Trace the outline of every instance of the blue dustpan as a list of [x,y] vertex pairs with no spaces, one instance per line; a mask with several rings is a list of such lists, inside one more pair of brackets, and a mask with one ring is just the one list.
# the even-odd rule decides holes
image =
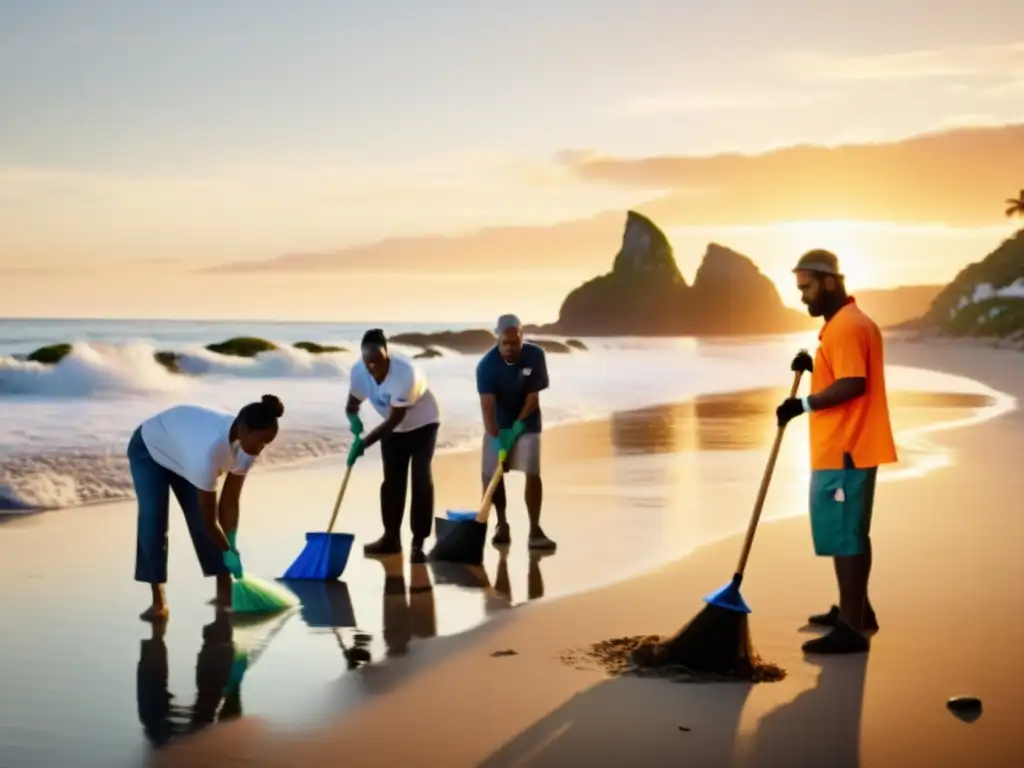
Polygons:
[[479,514],[477,510],[447,510],[446,515],[448,520],[459,521],[475,520]]
[[346,567],[354,540],[354,535],[347,533],[331,533],[352,471],[352,465],[348,464],[326,532],[307,532],[305,547],[283,576],[282,580],[306,580],[329,581],[338,579]]
[[343,533],[308,532],[306,536],[306,546],[282,577],[285,580],[306,580],[333,581],[340,577],[347,564],[355,538],[353,534]]

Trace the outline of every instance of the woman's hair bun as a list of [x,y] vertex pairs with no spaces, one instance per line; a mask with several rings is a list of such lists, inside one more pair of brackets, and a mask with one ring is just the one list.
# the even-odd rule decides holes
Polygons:
[[281,418],[284,413],[284,406],[281,400],[276,395],[270,394],[264,394],[261,399],[261,403],[266,407],[271,410],[276,418]]

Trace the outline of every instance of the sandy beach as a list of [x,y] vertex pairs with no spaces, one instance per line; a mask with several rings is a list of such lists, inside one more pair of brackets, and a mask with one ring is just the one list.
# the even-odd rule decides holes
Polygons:
[[[1022,582],[1020,504],[1024,480],[1012,467],[1024,444],[1020,410],[966,428],[924,435],[922,426],[970,417],[978,398],[893,394],[896,428],[917,433],[901,448],[903,461],[878,488],[872,594],[882,627],[868,656],[812,662],[800,654],[806,617],[835,600],[831,566],[813,557],[805,513],[806,428],[796,425],[787,435],[744,586],[756,645],[764,657],[789,671],[779,683],[694,685],[607,676],[561,662],[562,652],[615,636],[673,632],[701,608],[700,597],[729,578],[764,463],[778,392],[762,391],[634,412],[551,430],[544,445],[546,529],[561,545],[555,556],[530,558],[525,547],[520,477],[509,482],[514,544],[505,554],[490,548],[483,569],[443,568],[353,557],[339,588],[303,596],[302,610],[256,626],[235,627],[234,638],[264,648],[246,673],[237,702],[219,701],[229,663],[192,552],[182,529],[171,523],[171,620],[162,638],[136,620],[145,591],[129,579],[134,532],[133,505],[117,503],[6,522],[0,532],[3,657],[0,664],[8,704],[0,712],[0,765],[285,765],[343,760],[355,765],[969,765],[1016,765],[1024,758],[1024,740],[1016,724],[1024,714],[1024,670],[1016,656],[1024,628],[1012,611]],[[340,476],[335,465],[253,475],[239,543],[250,571],[272,578],[299,552],[303,531],[322,529]],[[888,362],[968,376],[1019,399],[1024,395],[1024,360],[1015,352],[893,342]],[[364,541],[376,536],[378,467],[374,456],[357,471],[338,526]],[[439,507],[473,506],[479,495],[476,454],[450,454],[435,461]],[[959,722],[944,707],[948,696],[979,695],[986,709],[976,723]],[[364,644],[375,663],[350,670],[345,651]],[[220,725],[154,752],[151,744],[179,740],[172,734],[198,730],[219,717]]]

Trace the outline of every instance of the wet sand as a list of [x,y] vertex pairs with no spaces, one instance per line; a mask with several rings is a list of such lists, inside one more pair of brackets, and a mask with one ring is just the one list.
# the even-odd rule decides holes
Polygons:
[[[135,618],[145,601],[145,590],[130,580],[134,530],[133,507],[124,504],[54,513],[7,523],[0,531],[4,701],[0,706],[0,765],[138,765],[150,757],[151,743],[164,744],[212,723],[246,715],[240,724],[212,729],[213,743],[198,738],[178,757],[190,761],[213,751],[279,765],[285,754],[247,731],[263,723],[283,740],[289,733],[312,751],[344,736],[362,765],[390,765],[399,760],[441,765],[516,764],[515,755],[548,735],[543,716],[575,692],[586,696],[584,711],[594,740],[589,746],[580,731],[536,764],[620,764],[592,760],[594,744],[624,749],[652,726],[651,709],[658,700],[673,708],[673,720],[688,712],[723,744],[734,736],[737,714],[750,694],[718,693],[687,705],[649,681],[602,682],[591,673],[567,669],[556,662],[558,650],[613,635],[672,630],[663,617],[692,614],[702,594],[729,576],[738,544],[730,540],[703,549],[668,571],[552,602],[554,598],[634,575],[743,528],[760,478],[779,392],[753,392],[622,414],[605,421],[554,428],[545,437],[545,528],[562,545],[555,555],[531,558],[525,548],[521,477],[508,483],[514,544],[504,553],[489,547],[484,569],[408,565],[401,557],[375,562],[355,553],[340,585],[303,595],[302,610],[265,623],[234,629],[234,639],[259,645],[271,637],[244,676],[239,696],[225,702],[220,695],[233,659],[205,601],[211,587],[199,577],[183,526],[171,523],[171,619],[164,637],[155,636]],[[339,478],[337,466],[254,474],[246,494],[240,543],[249,570],[268,577],[278,574],[299,551],[303,531],[323,529]],[[827,604],[832,582],[809,553],[805,520],[765,526],[756,546],[746,596],[755,606],[755,633],[761,621],[788,622],[820,606],[800,589]],[[764,520],[805,515],[806,432],[797,425],[786,438]],[[987,403],[966,396],[893,394],[899,432],[969,415]],[[376,457],[367,457],[353,480],[338,526],[365,541],[378,535]],[[438,507],[473,506],[479,496],[477,456],[453,453],[436,460]],[[945,448],[1011,419],[1014,415],[966,431],[911,438],[900,472],[952,458]],[[880,504],[924,486],[935,507],[945,498],[933,488],[964,471],[966,455],[951,469],[879,488]],[[449,733],[448,717],[472,719],[482,696],[489,715],[470,738]],[[636,703],[631,690],[644,697],[644,723],[608,709],[614,701]],[[390,721],[422,717],[400,742],[387,735]],[[365,645],[375,663],[352,670],[352,647]],[[768,688],[791,693],[810,673],[791,673],[789,680]],[[797,638],[779,636],[765,649],[788,653]],[[332,721],[345,711],[345,720],[319,736],[306,730]],[[884,626],[894,597],[877,597]],[[883,529],[913,517],[901,513],[876,524]],[[880,573],[902,571],[879,554]],[[489,657],[509,646],[519,655]],[[488,625],[466,633],[488,616]]]

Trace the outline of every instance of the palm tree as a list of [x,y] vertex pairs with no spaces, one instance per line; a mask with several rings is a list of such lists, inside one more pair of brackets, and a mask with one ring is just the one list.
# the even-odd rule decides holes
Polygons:
[[1024,217],[1024,189],[1022,189],[1018,198],[1008,198],[1005,202],[1007,206],[1005,214],[1008,218],[1016,215]]

